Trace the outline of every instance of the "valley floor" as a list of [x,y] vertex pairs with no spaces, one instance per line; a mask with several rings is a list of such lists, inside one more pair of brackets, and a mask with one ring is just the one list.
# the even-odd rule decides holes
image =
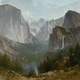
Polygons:
[[0,80],[80,80],[80,70],[71,70],[66,72],[62,70],[58,71],[50,72],[42,74],[36,77],[24,77],[16,73],[8,71],[9,70],[0,70]]

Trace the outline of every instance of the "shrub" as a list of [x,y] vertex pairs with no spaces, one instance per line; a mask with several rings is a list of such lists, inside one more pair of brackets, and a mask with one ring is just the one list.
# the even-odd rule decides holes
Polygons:
[[11,70],[18,72],[22,72],[22,66],[21,62],[17,59],[15,60],[11,59],[11,57],[9,55],[5,54],[1,55],[0,53],[0,67],[1,67]]
[[[40,62],[40,64],[39,68],[41,72],[47,72],[51,70],[58,69],[63,69],[63,70],[74,67],[74,66],[79,65],[80,67],[80,46],[77,42],[76,46],[68,48],[66,52],[65,51],[65,50],[58,51],[55,57],[57,58],[54,59],[53,57],[55,56],[50,57],[51,55],[46,56],[46,58],[42,59],[44,60]],[[53,54],[54,54],[54,53],[53,52]]]
[[56,59],[51,60],[53,59],[51,59],[47,56],[44,60],[40,62],[39,69],[41,73],[43,72],[47,72],[55,69],[56,68],[56,64],[54,63],[56,63]]

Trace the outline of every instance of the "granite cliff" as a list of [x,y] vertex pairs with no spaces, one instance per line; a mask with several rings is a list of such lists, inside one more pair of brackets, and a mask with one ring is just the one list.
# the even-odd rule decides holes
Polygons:
[[53,29],[52,34],[50,34],[50,38],[49,43],[50,49],[48,50],[53,51],[59,49],[61,49],[69,47],[73,45],[77,45],[75,44],[80,43],[80,14],[74,11],[71,11],[71,10],[67,12],[64,17],[64,22],[62,26],[57,26],[54,28]]

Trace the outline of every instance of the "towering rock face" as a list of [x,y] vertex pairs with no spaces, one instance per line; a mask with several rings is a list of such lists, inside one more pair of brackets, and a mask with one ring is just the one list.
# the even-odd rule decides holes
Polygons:
[[53,31],[51,35],[50,34],[50,38],[49,42],[50,40],[49,45],[50,46],[49,49],[51,51],[55,51],[53,50],[61,49],[72,46],[76,45],[78,42],[80,45],[80,14],[76,12],[72,11],[69,11],[65,14],[64,19],[63,27],[57,26],[54,28],[53,27]]
[[29,42],[31,40],[27,40],[31,38],[29,38],[30,34],[29,27],[28,23],[24,20],[21,14],[21,11],[18,9],[10,5],[1,5],[0,8],[0,34],[10,39],[18,42],[25,43]]
[[[49,49],[50,48],[49,50],[51,51],[62,48],[64,46],[61,46],[65,43],[63,42],[62,41],[63,36],[64,38],[63,31],[65,31],[64,28],[63,28],[59,26],[55,26],[57,27],[53,28],[53,32],[50,34],[49,47],[50,45]],[[62,45],[62,43],[63,43],[63,44]]]
[[[77,43],[76,36],[78,34],[75,32],[75,34],[73,34],[73,32],[67,32],[67,30],[64,28],[60,26],[56,26],[53,30],[52,34],[50,35],[50,39],[49,39],[49,51],[53,52],[52,51],[55,51],[59,49],[63,49],[71,46],[74,45]],[[76,41],[76,43],[74,43]],[[75,35],[75,36],[74,36]]]
[[64,20],[64,24],[63,25],[66,29],[71,28],[76,28],[80,26],[80,14],[74,11],[70,11],[72,10],[68,11],[65,15]]
[[[80,13],[78,13],[74,11],[70,11],[72,10],[69,11],[65,14],[64,23],[63,25],[66,30],[70,32],[71,32],[71,33],[73,36],[75,40],[74,44],[75,42],[80,43]],[[72,39],[72,41],[73,41],[73,40]]]
[[20,29],[20,34],[21,32],[20,37],[21,42],[26,43],[32,43],[33,41],[32,42],[33,36],[30,32],[30,27],[28,23],[24,20],[23,16],[21,16],[21,20]]

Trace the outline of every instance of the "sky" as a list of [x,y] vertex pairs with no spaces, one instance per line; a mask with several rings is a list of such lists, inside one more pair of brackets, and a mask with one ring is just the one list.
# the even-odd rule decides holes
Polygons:
[[1,0],[1,4],[11,4],[15,6],[20,9],[21,9],[23,15],[26,20],[31,19],[36,19],[36,20],[40,18],[43,18],[48,20],[49,19],[55,19],[60,17],[64,15],[66,11],[67,12],[69,10],[73,10],[79,12],[80,12],[79,7],[80,9],[80,0]]

